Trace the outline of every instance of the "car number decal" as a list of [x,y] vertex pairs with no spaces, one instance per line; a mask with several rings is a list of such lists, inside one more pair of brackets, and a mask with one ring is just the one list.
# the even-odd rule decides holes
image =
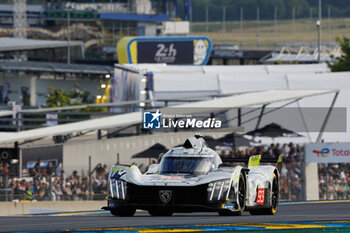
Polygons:
[[259,204],[257,205],[264,205],[264,203],[265,189],[263,188],[258,188],[258,192],[257,201],[255,201]]

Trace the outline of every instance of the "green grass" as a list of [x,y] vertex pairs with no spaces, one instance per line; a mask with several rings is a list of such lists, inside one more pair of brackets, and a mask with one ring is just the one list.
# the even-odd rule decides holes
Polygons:
[[[223,43],[240,45],[241,38],[240,29],[240,21],[228,21],[226,24],[226,36],[224,33],[222,22],[208,22],[208,32],[206,32],[206,22],[192,23],[191,27],[192,35],[208,36],[214,44],[221,44]],[[293,38],[293,28],[291,20],[279,20],[277,24],[277,32],[276,41],[278,44],[285,43],[313,42],[317,42],[317,27],[316,29],[315,18],[311,26],[309,19],[299,19],[295,21],[295,34]],[[329,31],[329,24],[328,19],[323,19],[321,26],[321,38],[322,42],[334,42],[337,36],[345,36],[350,37],[350,18],[335,18],[331,20]],[[260,20],[260,49],[270,49],[274,47],[275,36],[274,35],[274,20]],[[250,21],[244,21],[242,37],[242,47],[245,49],[257,49],[257,22],[252,20]]]

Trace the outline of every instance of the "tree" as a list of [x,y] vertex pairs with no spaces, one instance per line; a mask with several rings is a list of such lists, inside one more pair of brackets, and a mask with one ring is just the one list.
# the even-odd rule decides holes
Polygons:
[[[87,104],[91,104],[95,101],[93,99],[89,99],[90,92],[83,90],[79,87],[78,83],[74,83],[74,88],[68,90],[58,89],[54,89],[53,87],[49,87],[47,97],[47,107],[51,108],[55,107],[74,106]],[[91,115],[87,114],[78,115],[74,114],[69,114],[73,111],[69,110],[64,110],[60,112],[65,112],[68,114],[60,114],[58,119],[89,119]],[[83,109],[79,109],[74,112],[98,112],[103,111],[99,108],[85,108]]]
[[60,107],[67,106],[80,105],[89,103],[93,103],[93,100],[88,101],[88,97],[91,93],[80,89],[78,84],[76,82],[73,89],[67,90],[59,89],[55,89],[52,87],[48,88],[49,92],[46,97],[47,97],[47,107]]
[[350,39],[346,37],[341,38],[337,37],[336,41],[339,43],[342,51],[342,55],[340,57],[336,58],[334,63],[328,63],[328,65],[330,68],[332,72],[350,71]]

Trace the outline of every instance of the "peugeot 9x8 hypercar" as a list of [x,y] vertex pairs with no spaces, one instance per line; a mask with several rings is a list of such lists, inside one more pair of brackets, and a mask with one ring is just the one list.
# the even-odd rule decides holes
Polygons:
[[249,157],[248,168],[240,166],[231,167],[223,165],[221,159],[218,154],[207,146],[203,138],[197,135],[187,139],[183,146],[171,149],[161,158],[160,163],[151,165],[146,173],[142,174],[136,165],[115,165],[111,168],[108,183],[108,205],[102,209],[110,210],[111,214],[118,216],[134,216],[136,209],[147,210],[152,216],[169,216],[176,212],[200,212],[215,211],[222,215],[240,215],[245,211],[249,211],[252,215],[261,214],[272,215],[276,213],[279,195],[279,171],[281,167],[282,157],[278,159],[277,167],[270,165],[260,166],[261,155]]

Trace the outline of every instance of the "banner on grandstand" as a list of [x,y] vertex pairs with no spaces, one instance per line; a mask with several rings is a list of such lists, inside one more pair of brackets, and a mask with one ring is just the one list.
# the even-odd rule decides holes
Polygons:
[[[111,80],[110,85],[110,92],[109,94],[111,103],[115,103],[129,101],[135,101],[140,100],[140,80],[143,76],[139,73],[126,70],[128,69],[124,69],[114,68],[114,76]],[[139,110],[139,104],[137,103],[132,105],[123,105],[110,108],[110,112],[117,112],[121,113],[132,112]]]
[[350,163],[350,143],[313,143],[311,144],[306,144],[304,148],[305,154],[305,163]]

